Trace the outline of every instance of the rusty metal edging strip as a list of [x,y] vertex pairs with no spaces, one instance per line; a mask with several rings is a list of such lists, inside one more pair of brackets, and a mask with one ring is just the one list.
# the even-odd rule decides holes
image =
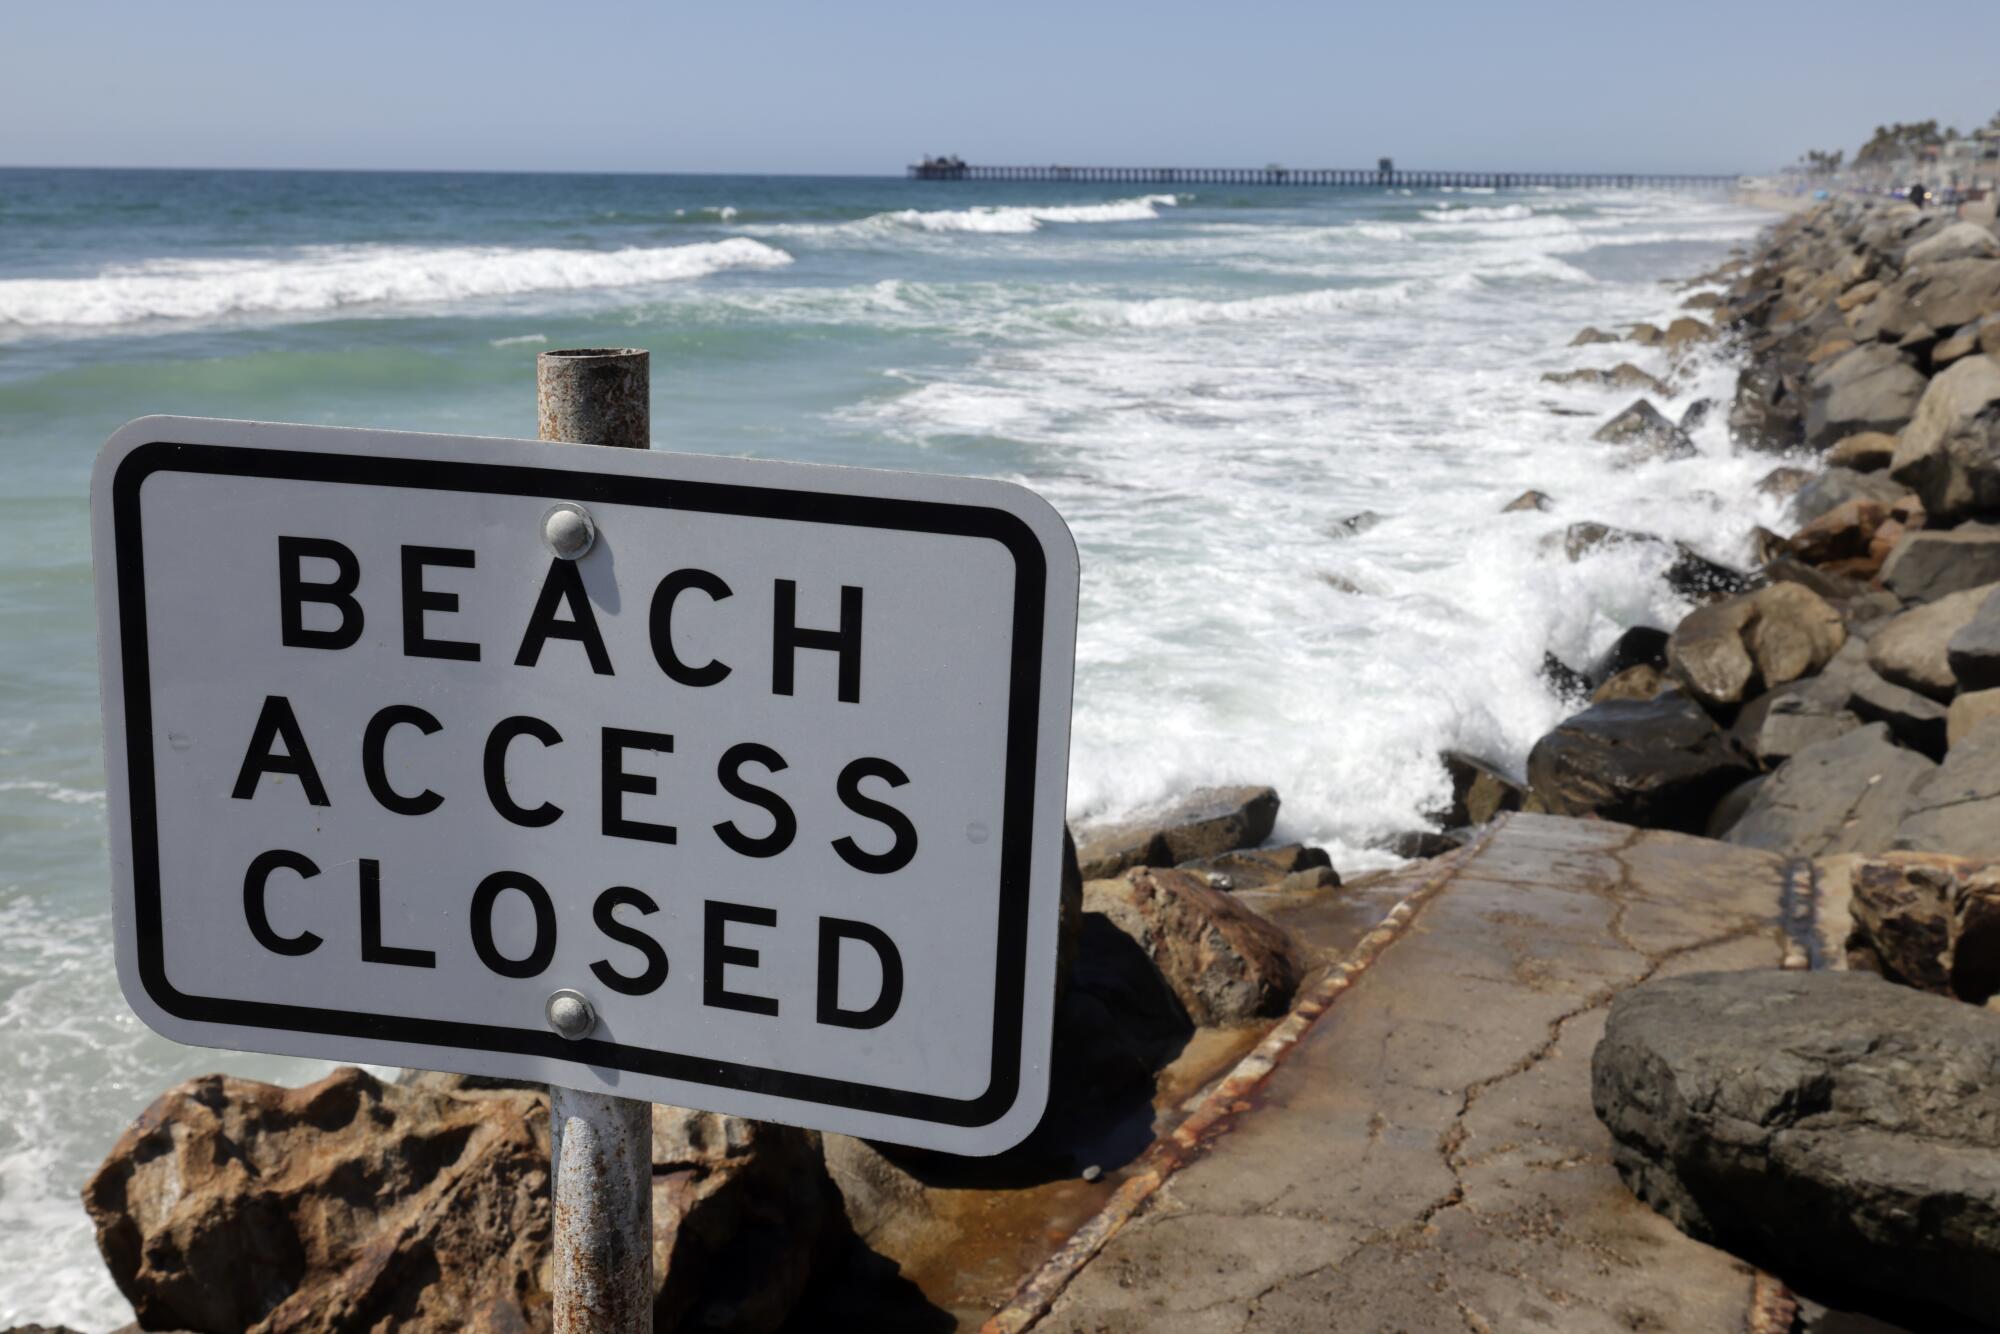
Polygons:
[[1424,904],[1437,894],[1508,820],[1504,813],[1459,849],[1441,858],[1434,873],[1388,912],[1322,980],[1296,1001],[1293,1007],[1170,1134],[1157,1141],[1106,1204],[1020,1285],[1013,1297],[981,1326],[979,1334],[1021,1334],[1042,1320],[1076,1275],[1204,1144],[1227,1132],[1236,1114],[1248,1109],[1243,1100],[1268,1078],[1315,1023],[1406,930]]

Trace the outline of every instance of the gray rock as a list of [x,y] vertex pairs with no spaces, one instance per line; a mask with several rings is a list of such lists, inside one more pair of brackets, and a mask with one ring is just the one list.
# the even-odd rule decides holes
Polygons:
[[1919,494],[1932,521],[1949,523],[1972,514],[2000,509],[2000,362],[1983,356],[1962,358],[1931,380],[1899,442],[1891,466],[1891,476]]
[[1797,372],[1758,362],[1740,372],[1727,421],[1730,437],[1741,448],[1776,453],[1794,450],[1804,443],[1803,425],[1804,381]]
[[1966,524],[1954,529],[1938,531],[1918,530],[1904,535],[1883,564],[1881,583],[1905,602],[1929,603],[1949,594],[2000,582],[2000,525]]
[[1904,254],[1904,268],[1910,268],[1955,259],[2000,257],[2000,242],[1990,229],[1975,223],[1959,221],[1948,225],[1910,246]]
[[1703,398],[1695,401],[1684,411],[1678,423],[1679,429],[1685,434],[1690,435],[1705,424],[1717,406],[1714,399]]
[[1945,701],[1959,688],[1949,657],[1949,643],[1975,616],[2000,585],[1989,585],[1946,595],[1938,600],[1897,614],[1872,634],[1869,641],[1869,665],[1875,672],[1892,682]]
[[1884,723],[1899,742],[1934,759],[1943,757],[1946,746],[1946,708],[1924,695],[1890,682],[1873,672],[1865,669],[1855,675],[1848,703],[1849,709],[1862,720]]
[[1964,258],[1923,265],[1909,270],[1874,299],[1850,313],[1850,325],[1857,340],[1899,340],[1921,323],[1937,329],[1954,329],[2000,307],[2000,259]]
[[1615,998],[1592,1062],[1592,1104],[1612,1135],[1614,1163],[1632,1191],[1683,1230],[1802,1286],[1857,1299],[1903,1323],[1943,1307],[1983,1324],[2000,1303],[2000,1080],[2000,1020],[1979,1009],[1854,972],[1761,970],[1672,976],[1636,986]]
[[1967,691],[1954,697],[1947,711],[1946,730],[1948,747],[1957,746],[1977,728],[1988,720],[2000,716],[2000,688]]
[[1926,379],[1894,349],[1872,344],[1855,348],[1815,368],[1810,378],[1805,421],[1806,445],[1823,451],[1849,435],[1871,431],[1896,431],[1909,421],[1925,391]]
[[1829,688],[1824,677],[1813,677],[1767,692],[1744,707],[1732,727],[1732,734],[1743,750],[1767,768],[1777,766],[1807,747],[1842,736],[1862,726],[1861,720],[1845,706],[1848,692],[1844,687]]
[[1794,501],[1794,511],[1802,525],[1819,518],[1851,500],[1872,500],[1886,505],[1894,502],[1910,489],[1885,475],[1864,473],[1833,466],[1801,485]]
[[1944,763],[1911,792],[1906,815],[1895,835],[1895,848],[1981,857],[2000,856],[2000,721],[1989,719],[1977,725],[1949,749]]
[[1280,802],[1276,791],[1268,787],[1235,787],[1202,790],[1150,818],[1084,829],[1077,841],[1077,855],[1084,880],[1106,879],[1134,866],[1170,866],[1260,844],[1271,836]]
[[1592,437],[1594,441],[1626,447],[1630,459],[1635,462],[1662,459],[1680,459],[1694,456],[1698,451],[1686,434],[1671,420],[1659,412],[1648,399],[1641,398],[1597,430]]
[[1528,761],[1529,809],[1563,815],[1591,815],[1644,827],[1699,831],[1720,796],[1754,772],[1750,764],[1695,701],[1675,689],[1648,701],[1612,701],[1596,704],[1571,717],[1535,744]]
[[1892,744],[1887,726],[1874,722],[1839,737],[1803,748],[1776,771],[1753,799],[1750,810],[1727,832],[1728,843],[1796,856],[1818,857],[1841,853],[1882,851],[1892,845],[1914,787],[1933,773],[1936,767],[1922,756]]

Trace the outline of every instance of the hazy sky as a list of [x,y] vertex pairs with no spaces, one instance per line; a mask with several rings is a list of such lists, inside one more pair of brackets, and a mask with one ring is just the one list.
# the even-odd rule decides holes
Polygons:
[[339,4],[0,0],[0,164],[147,165],[892,173],[923,153],[955,152],[975,162],[1362,166],[1387,153],[1404,166],[1656,170],[1760,170],[1788,163],[1805,147],[1855,147],[1879,121],[1933,117],[1968,128],[2000,110],[2000,0],[1934,0],[1919,9],[1871,0],[1670,0],[1522,5],[1489,0],[1283,3],[1279,0],[1052,0],[683,4],[349,1]]

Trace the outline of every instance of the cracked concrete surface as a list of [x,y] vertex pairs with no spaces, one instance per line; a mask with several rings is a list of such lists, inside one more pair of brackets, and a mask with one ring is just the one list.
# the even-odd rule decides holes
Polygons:
[[1743,1331],[1752,1303],[1753,1271],[1731,1257],[1688,1239],[1627,1194],[1610,1165],[1610,1141],[1590,1109],[1588,1064],[1612,996],[1650,976],[1698,970],[1778,966],[1786,950],[1778,919],[1784,858],[1705,840],[1554,817],[1516,816],[1467,862],[1369,972],[1323,1017],[1257,1097],[1259,1105],[1183,1170],[1075,1278],[1037,1330],[1233,1334],[1239,1331]]

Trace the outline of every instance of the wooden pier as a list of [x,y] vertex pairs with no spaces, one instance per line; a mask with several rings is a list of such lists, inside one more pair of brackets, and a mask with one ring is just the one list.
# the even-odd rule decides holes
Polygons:
[[1742,179],[1735,175],[1457,171],[1263,167],[1245,168],[971,165],[948,160],[910,165],[908,175],[913,180],[1154,185],[1230,185],[1433,189],[1440,188],[1616,188],[1729,189]]

